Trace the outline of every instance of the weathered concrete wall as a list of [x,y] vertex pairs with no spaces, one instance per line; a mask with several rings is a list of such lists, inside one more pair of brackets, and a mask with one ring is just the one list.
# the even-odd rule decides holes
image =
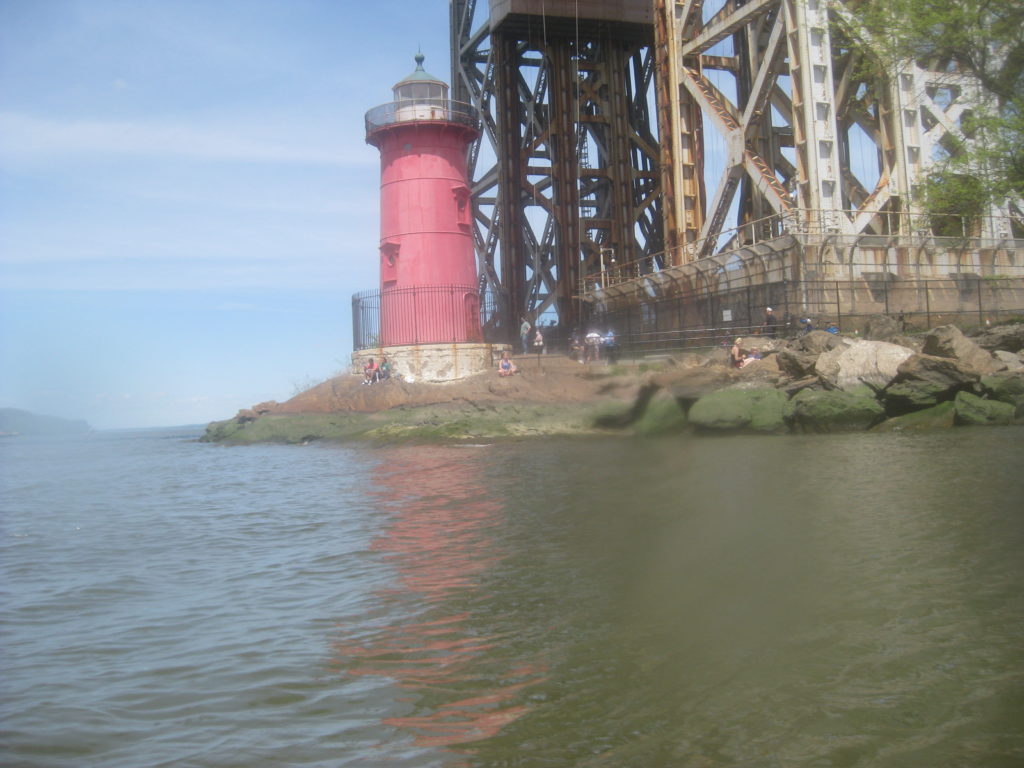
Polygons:
[[498,358],[507,346],[481,343],[456,343],[449,344],[414,345],[381,347],[366,349],[353,353],[351,360],[352,373],[361,376],[367,360],[372,357],[378,364],[385,355],[392,364],[395,375],[420,381],[440,382],[453,381],[494,369]]

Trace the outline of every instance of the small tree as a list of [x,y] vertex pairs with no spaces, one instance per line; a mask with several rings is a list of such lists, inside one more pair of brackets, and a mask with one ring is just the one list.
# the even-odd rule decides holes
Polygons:
[[966,142],[955,138],[944,143],[944,157],[937,159],[935,170],[925,182],[922,203],[930,214],[940,217],[954,213],[960,216],[978,215],[994,203],[1024,199],[1024,0],[868,0],[856,11],[859,18],[887,48],[882,54],[895,69],[900,61],[915,61],[938,71],[967,72],[974,76],[988,98],[960,122]]

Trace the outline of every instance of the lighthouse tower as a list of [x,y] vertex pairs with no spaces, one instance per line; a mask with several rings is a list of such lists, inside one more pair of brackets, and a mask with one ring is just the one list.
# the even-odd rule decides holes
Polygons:
[[479,298],[472,230],[470,191],[467,176],[467,147],[479,134],[477,112],[469,105],[448,101],[448,85],[423,70],[424,55],[416,54],[416,71],[393,86],[394,101],[369,111],[366,116],[366,141],[380,150],[381,164],[380,203],[380,345],[385,348],[412,345],[481,343]]

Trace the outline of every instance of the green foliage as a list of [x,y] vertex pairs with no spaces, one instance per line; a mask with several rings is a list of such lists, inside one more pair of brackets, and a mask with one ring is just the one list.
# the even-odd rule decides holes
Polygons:
[[[936,218],[977,215],[991,203],[1024,196],[1024,0],[868,0],[857,8],[856,17],[865,26],[890,68],[897,68],[900,61],[916,61],[938,70],[951,72],[950,88],[957,89],[953,74],[964,71],[976,76],[989,99],[962,119],[960,127],[968,141],[952,141],[943,146],[947,155],[926,182],[922,204]],[[947,230],[951,224],[938,224],[939,230]],[[936,234],[958,234],[938,230]]]
[[971,235],[968,219],[984,214],[990,195],[981,180],[976,176],[944,168],[930,174],[925,183],[922,203],[929,216],[929,224],[932,232],[937,236],[959,237]]

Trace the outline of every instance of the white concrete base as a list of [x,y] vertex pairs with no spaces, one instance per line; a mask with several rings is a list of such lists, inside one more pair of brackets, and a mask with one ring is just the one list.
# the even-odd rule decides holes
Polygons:
[[437,382],[454,381],[484,372],[495,370],[498,358],[505,349],[512,349],[506,344],[467,343],[429,344],[382,347],[359,350],[352,355],[352,372],[360,376],[368,359],[372,357],[378,364],[385,355],[391,363],[395,375],[407,379],[411,377],[414,381]]

